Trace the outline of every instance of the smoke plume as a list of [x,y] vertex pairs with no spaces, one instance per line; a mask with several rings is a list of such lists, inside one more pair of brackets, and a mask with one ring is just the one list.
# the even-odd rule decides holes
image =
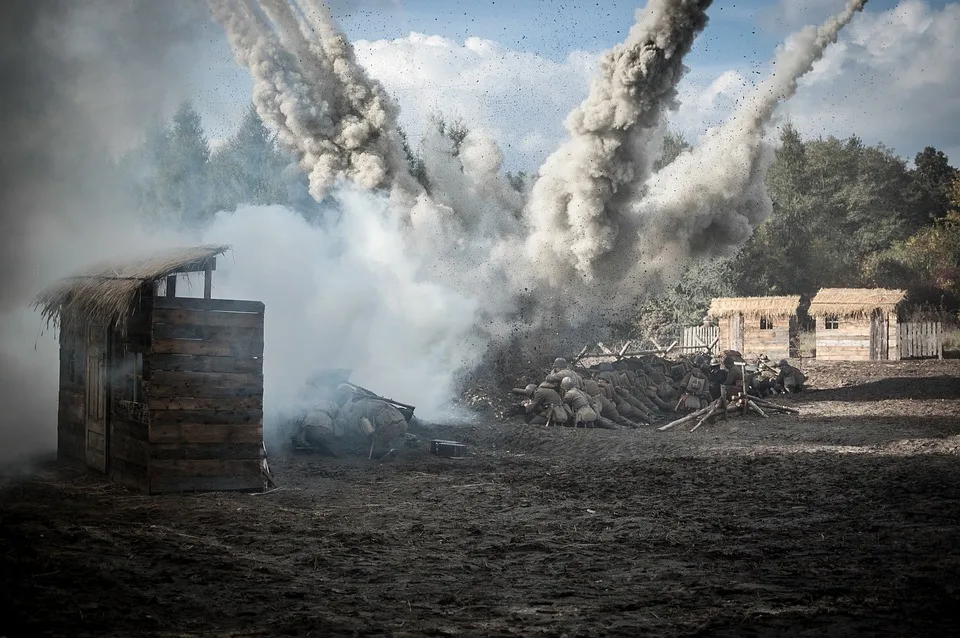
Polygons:
[[568,277],[572,266],[581,278],[591,279],[595,273],[594,263],[614,249],[622,221],[622,205],[632,186],[643,182],[650,170],[649,145],[665,111],[676,106],[676,87],[686,70],[683,59],[707,23],[706,11],[712,0],[651,0],[645,10],[638,10],[638,21],[632,28],[626,41],[603,56],[587,100],[569,115],[566,124],[571,137],[545,161],[527,207],[527,215],[532,231],[527,242],[532,261],[556,283]]
[[134,244],[147,249],[164,240],[139,229],[127,212],[134,208],[127,200],[110,156],[136,142],[145,123],[154,116],[166,117],[193,89],[182,82],[185,61],[196,62],[203,38],[217,26],[207,19],[205,6],[198,2],[164,3],[142,0],[93,0],[81,3],[64,0],[7,0],[0,5],[0,83],[5,88],[0,108],[0,265],[3,275],[0,294],[0,402],[4,407],[0,422],[0,460],[53,447],[56,439],[58,369],[58,345],[51,335],[42,335],[40,319],[28,307],[38,290],[76,268]]
[[210,4],[214,18],[223,25],[239,63],[249,70],[254,80],[254,104],[265,123],[277,133],[281,142],[296,153],[302,168],[309,174],[311,195],[320,202],[338,181],[346,180],[368,189],[399,189],[398,195],[415,194],[418,189],[408,174],[396,124],[397,118],[395,107],[383,90],[356,62],[352,48],[334,22],[327,8],[320,2],[308,1],[298,8],[286,0],[211,0]]
[[[845,9],[818,27],[810,26],[793,35],[779,51],[773,63],[774,72],[751,93],[725,124],[709,132],[697,147],[684,153],[653,177],[644,196],[635,202],[631,214],[636,217],[638,243],[628,256],[630,262],[669,271],[693,257],[727,255],[735,251],[772,212],[772,204],[765,186],[766,173],[773,160],[773,149],[764,136],[778,104],[795,94],[798,81],[822,56],[828,45],[836,41],[839,32],[865,4],[867,0],[848,0]],[[644,278],[635,265],[632,274],[634,281]]]

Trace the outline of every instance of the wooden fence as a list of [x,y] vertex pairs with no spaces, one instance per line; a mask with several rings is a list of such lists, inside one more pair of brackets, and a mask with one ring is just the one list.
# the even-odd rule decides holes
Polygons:
[[899,343],[901,359],[918,358],[943,358],[943,335],[941,322],[916,322],[899,324]]
[[719,337],[719,326],[695,326],[684,329],[681,341],[680,351],[685,353],[694,352],[698,352],[704,350],[715,351]]

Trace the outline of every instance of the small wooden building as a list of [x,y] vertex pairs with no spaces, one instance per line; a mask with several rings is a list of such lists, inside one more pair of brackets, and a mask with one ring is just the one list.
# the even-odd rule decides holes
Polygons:
[[[46,320],[60,328],[60,379],[58,425],[58,455],[61,460],[86,466],[145,493],[205,490],[262,490],[261,459],[263,451],[262,422],[263,375],[262,370],[264,304],[260,302],[212,299],[212,278],[217,256],[226,252],[228,246],[201,246],[168,251],[137,262],[105,265],[61,282],[39,296],[36,303]],[[195,272],[204,274],[204,298],[176,297],[177,278]]]
[[774,360],[797,355],[797,339],[799,331],[797,313],[800,303],[800,295],[792,296],[726,298],[713,298],[708,316],[717,321],[719,332],[718,351],[735,350],[749,357],[763,354]]
[[824,288],[812,299],[808,314],[816,319],[816,359],[831,361],[900,360],[898,308],[905,298],[905,291],[882,289],[852,289]]

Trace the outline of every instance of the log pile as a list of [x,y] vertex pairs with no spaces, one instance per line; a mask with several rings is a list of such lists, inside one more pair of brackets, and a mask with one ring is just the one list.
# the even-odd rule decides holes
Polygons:
[[694,432],[704,424],[718,417],[725,420],[732,414],[746,416],[752,412],[764,418],[769,418],[768,412],[777,412],[787,414],[799,414],[799,410],[778,404],[741,392],[728,400],[723,396],[715,400],[706,407],[677,419],[658,428],[659,431],[665,431],[681,425],[697,422],[689,432]]

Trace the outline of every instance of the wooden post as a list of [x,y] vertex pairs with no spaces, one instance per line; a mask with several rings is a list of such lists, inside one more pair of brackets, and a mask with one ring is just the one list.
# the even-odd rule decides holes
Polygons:
[[208,300],[212,298],[212,264],[208,261],[205,267],[204,274],[204,299]]
[[176,297],[176,289],[177,275],[169,275],[166,279],[166,297],[171,298]]

